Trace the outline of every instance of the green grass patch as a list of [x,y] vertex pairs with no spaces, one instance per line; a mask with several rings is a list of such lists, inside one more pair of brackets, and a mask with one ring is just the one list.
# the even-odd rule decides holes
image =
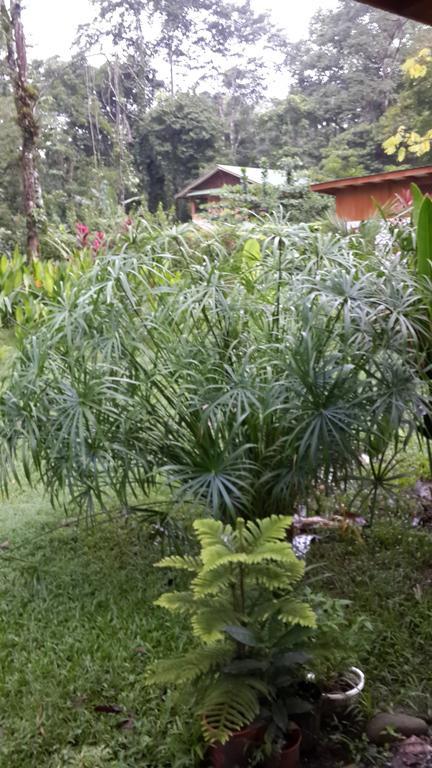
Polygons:
[[365,714],[370,715],[376,711],[397,708],[430,716],[432,712],[432,667],[430,663],[430,647],[432,604],[432,536],[428,531],[415,530],[397,521],[387,522],[368,532],[364,544],[352,537],[329,534],[314,546],[310,562],[321,565],[318,571],[321,575],[317,582],[317,570],[312,570],[314,587],[351,601],[350,610],[353,616],[364,615],[370,620],[374,630],[368,636],[358,638],[359,662],[367,677],[367,684],[363,700]]
[[[151,543],[146,528],[133,520],[100,523],[89,529],[69,527],[47,532],[56,522],[48,507],[40,505],[40,520],[14,529],[10,548],[3,550],[0,559],[0,687],[1,715],[0,764],[13,768],[190,768],[198,763],[199,728],[192,714],[169,691],[144,687],[144,673],[149,662],[186,649],[191,641],[185,625],[153,605],[153,599],[170,586],[170,575],[152,566],[160,554],[158,545]],[[432,713],[432,669],[429,664],[430,618],[432,611],[432,536],[396,522],[377,526],[362,544],[351,538],[329,534],[314,548],[311,560],[321,566],[311,571],[314,587],[351,600],[351,613],[367,615],[373,626],[373,634],[359,640],[359,662],[367,674],[367,689],[363,700],[364,714],[391,707],[428,714]],[[5,524],[15,517],[9,510]]]
[[[200,731],[190,713],[181,708],[170,692],[145,688],[143,681],[146,666],[152,660],[183,649],[191,642],[184,625],[153,605],[153,600],[169,585],[169,576],[152,566],[160,554],[156,546],[151,546],[142,526],[130,522],[97,524],[93,529],[64,528],[50,535],[41,523],[36,540],[37,526],[16,533],[15,546],[3,552],[0,559],[0,727],[0,765],[10,768],[120,768],[193,766]],[[114,707],[114,712],[97,711],[98,707]]]

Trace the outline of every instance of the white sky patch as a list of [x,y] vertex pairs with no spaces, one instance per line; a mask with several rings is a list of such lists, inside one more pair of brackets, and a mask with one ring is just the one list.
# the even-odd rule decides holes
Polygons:
[[[71,53],[72,45],[75,39],[78,25],[92,20],[95,14],[95,9],[91,5],[90,0],[25,0],[24,18],[28,40],[30,47],[30,58],[46,58],[57,55],[64,59],[68,59]],[[257,11],[270,10],[275,24],[287,30],[289,38],[293,40],[299,39],[306,34],[311,16],[320,8],[330,8],[336,6],[338,0],[252,0]]]
[[25,0],[23,17],[29,48],[29,57],[43,59],[57,55],[64,59],[70,58],[73,43],[75,39],[78,25],[91,21],[95,14],[95,10],[88,0]]

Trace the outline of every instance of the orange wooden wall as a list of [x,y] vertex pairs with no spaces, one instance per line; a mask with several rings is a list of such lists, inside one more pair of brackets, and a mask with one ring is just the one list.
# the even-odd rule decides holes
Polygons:
[[[381,206],[385,206],[392,203],[396,200],[397,195],[409,190],[409,183],[403,179],[399,181],[384,181],[374,184],[366,184],[356,187],[347,187],[336,190],[335,194],[336,200],[336,214],[347,221],[361,221],[372,217],[376,212],[376,208],[374,200]],[[420,182],[419,185],[423,192],[432,192],[432,182]]]

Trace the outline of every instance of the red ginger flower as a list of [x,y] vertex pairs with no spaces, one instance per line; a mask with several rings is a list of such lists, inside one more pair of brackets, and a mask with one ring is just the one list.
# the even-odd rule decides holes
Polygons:
[[101,247],[105,245],[105,233],[102,231],[97,231],[94,237],[92,244],[92,248],[95,253],[99,251]]
[[90,231],[86,225],[81,222],[76,222],[76,232],[79,245],[83,248],[87,246],[87,242]]

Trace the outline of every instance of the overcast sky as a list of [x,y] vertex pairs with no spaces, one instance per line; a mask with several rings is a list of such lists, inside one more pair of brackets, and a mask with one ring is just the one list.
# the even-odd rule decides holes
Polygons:
[[[89,0],[25,0],[25,13],[24,17],[28,41],[32,48],[30,56],[44,58],[54,55],[58,55],[63,58],[68,58],[78,24],[90,21],[95,13]],[[311,15],[320,7],[334,7],[338,0],[252,0],[257,10],[271,10],[275,23],[287,29],[291,39],[297,39],[306,33]]]

